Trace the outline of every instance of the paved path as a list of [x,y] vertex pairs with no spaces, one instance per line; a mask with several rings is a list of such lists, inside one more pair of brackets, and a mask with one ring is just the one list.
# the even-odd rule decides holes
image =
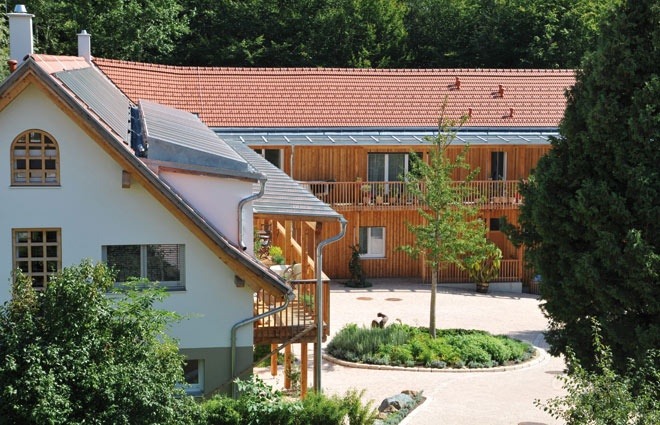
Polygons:
[[[462,373],[386,371],[350,368],[324,361],[322,384],[325,392],[342,394],[350,388],[365,389],[365,399],[374,401],[377,407],[381,400],[406,389],[422,390],[427,399],[405,422],[406,424],[425,425],[445,424],[449,425],[476,424],[501,425],[547,425],[559,423],[534,405],[535,398],[543,400],[563,394],[560,383],[556,378],[564,369],[563,360],[546,355],[531,366],[502,372],[478,372]],[[467,291],[440,289],[437,302],[437,328],[468,328],[485,330],[495,334],[502,334],[528,341],[541,348],[547,348],[542,333],[548,324],[538,307],[539,301],[535,295],[496,293],[483,295]],[[397,279],[373,280],[374,287],[363,289],[346,288],[341,284],[333,283],[331,291],[331,333],[335,333],[348,323],[369,326],[379,311],[389,316],[390,323],[398,319],[407,324],[428,326],[430,289],[428,285]],[[313,378],[312,353],[310,349],[310,385]],[[265,378],[271,376],[262,371],[261,376]],[[271,383],[280,382],[280,376]]]

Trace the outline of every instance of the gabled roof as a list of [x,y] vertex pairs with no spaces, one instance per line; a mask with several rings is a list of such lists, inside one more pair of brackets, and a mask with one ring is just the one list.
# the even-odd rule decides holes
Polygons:
[[466,126],[489,127],[557,127],[565,109],[565,91],[576,82],[573,70],[473,69],[388,69],[244,68],[189,67],[158,65],[96,58],[95,63],[131,100],[146,99],[197,113],[208,126],[216,128],[246,127],[263,128],[286,127],[312,127],[317,128],[350,127],[390,128],[413,127],[436,128],[442,105],[447,102],[446,117],[456,119],[463,115],[472,115]]
[[[73,120],[77,122],[85,132],[125,170],[178,219],[239,276],[254,288],[263,288],[271,292],[285,294],[291,291],[281,278],[229,240],[195,212],[194,206],[188,204],[142,162],[131,150],[124,136],[117,133],[109,122],[104,121],[104,117],[115,116],[100,114],[92,109],[94,102],[87,103],[83,100],[89,95],[89,90],[75,84],[68,86],[65,81],[58,78],[58,74],[65,70],[88,70],[89,64],[85,65],[84,61],[63,57],[37,55],[27,58],[0,86],[0,111],[30,84],[34,84],[41,88]],[[111,85],[110,81],[104,78],[100,80],[94,80],[94,84]],[[74,64],[70,69],[61,64]],[[98,87],[103,93],[108,87]]]

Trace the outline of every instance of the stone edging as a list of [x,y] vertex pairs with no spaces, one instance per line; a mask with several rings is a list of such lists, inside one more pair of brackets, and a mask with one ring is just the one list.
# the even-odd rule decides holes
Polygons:
[[416,367],[409,367],[382,365],[378,365],[350,362],[336,358],[324,352],[322,357],[329,362],[342,366],[361,369],[366,369],[390,371],[428,372],[437,373],[462,373],[485,372],[502,372],[527,368],[535,366],[541,363],[547,359],[548,355],[546,351],[534,345],[536,353],[530,360],[521,363],[503,366],[499,366],[490,368],[438,368]]

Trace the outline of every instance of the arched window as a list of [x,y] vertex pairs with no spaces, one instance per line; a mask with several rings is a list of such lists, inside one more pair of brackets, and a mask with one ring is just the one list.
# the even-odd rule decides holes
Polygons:
[[20,186],[24,185],[28,186],[38,186],[59,185],[59,152],[57,143],[53,137],[49,134],[39,130],[29,130],[20,134],[13,142],[11,146],[11,184]]

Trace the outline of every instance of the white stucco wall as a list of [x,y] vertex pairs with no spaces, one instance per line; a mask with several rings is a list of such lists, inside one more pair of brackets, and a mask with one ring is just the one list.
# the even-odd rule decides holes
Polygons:
[[[161,171],[159,176],[172,187],[183,197],[190,202],[203,217],[217,229],[232,241],[239,242],[238,219],[238,203],[252,194],[252,182],[218,177],[194,175],[167,171]],[[250,201],[243,209],[243,236],[246,246],[252,243],[252,233],[253,221],[252,206]],[[221,180],[223,184],[218,184]]]
[[[171,293],[164,306],[190,318],[175,326],[172,332],[180,341],[182,348],[225,347],[230,346],[230,329],[234,323],[252,315],[252,292],[247,288],[238,289],[234,285],[234,273],[211,252],[166,209],[135,181],[128,190],[121,187],[122,168],[45,96],[38,88],[30,86],[0,113],[0,219],[0,302],[7,300],[10,294],[10,273],[12,266],[12,228],[35,228],[54,227],[61,228],[63,266],[79,263],[82,258],[102,259],[102,245],[123,244],[185,244],[185,291]],[[29,129],[39,129],[49,133],[58,141],[60,160],[60,187],[10,187],[10,144],[18,134]],[[239,335],[238,345],[251,345],[252,336],[251,329],[242,329]]]

